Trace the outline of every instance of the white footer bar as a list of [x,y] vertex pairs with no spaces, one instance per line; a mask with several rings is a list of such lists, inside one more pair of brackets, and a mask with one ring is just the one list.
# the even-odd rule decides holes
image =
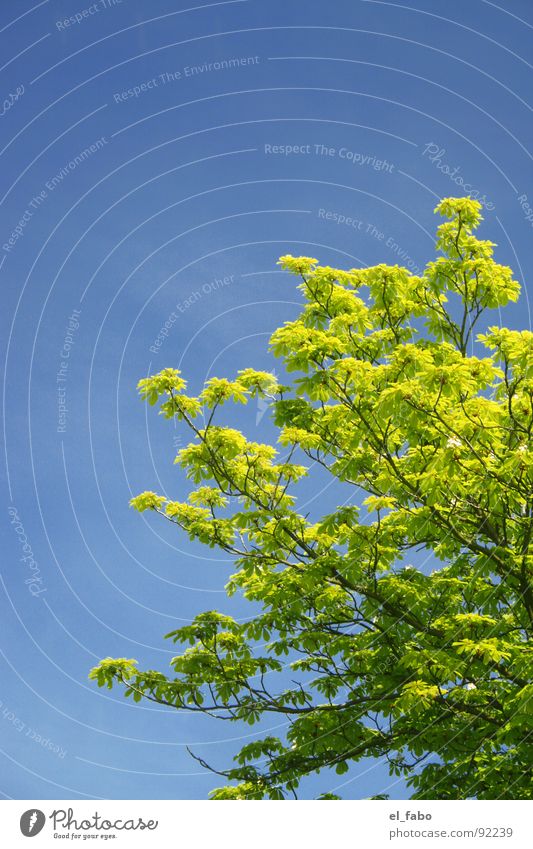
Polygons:
[[[487,846],[508,849],[530,849],[533,845],[533,803],[526,801],[352,801],[330,802],[317,801],[259,802],[253,801],[237,804],[233,802],[152,800],[119,800],[99,801],[11,800],[0,802],[0,833],[4,847],[34,846],[38,847],[83,845],[112,846],[121,849],[140,847],[211,849],[290,849],[330,849],[381,849],[399,847],[442,847]],[[28,839],[34,837],[36,844],[29,844]]]

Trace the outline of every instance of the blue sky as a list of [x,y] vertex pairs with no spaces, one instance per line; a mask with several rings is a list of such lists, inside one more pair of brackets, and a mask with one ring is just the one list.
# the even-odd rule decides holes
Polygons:
[[[174,652],[162,635],[203,610],[218,607],[239,616],[250,615],[245,606],[223,596],[231,562],[128,508],[129,497],[148,488],[180,498],[188,487],[171,460],[187,435],[140,404],[134,387],[141,376],[167,366],[181,368],[195,392],[208,376],[231,374],[241,367],[276,368],[266,348],[270,332],[299,311],[299,295],[290,276],[277,272],[276,259],[284,253],[315,255],[323,264],[351,267],[389,261],[421,268],[432,257],[435,220],[432,210],[440,197],[474,192],[485,204],[483,235],[498,243],[497,259],[512,266],[524,288],[521,300],[500,319],[517,328],[531,327],[526,284],[532,265],[531,105],[532,9],[527,0],[403,4],[356,0],[191,3],[141,0],[22,3],[1,7],[0,272],[5,444],[3,467],[0,741],[2,764],[0,791],[6,798],[202,798],[220,782],[188,757],[186,745],[219,768],[258,730],[128,702],[118,693],[99,692],[87,679],[88,669],[104,655],[136,657],[144,668],[164,668]],[[409,793],[380,762],[364,761],[342,776],[312,778],[303,786],[303,798],[331,789],[352,800],[383,792],[402,799]],[[255,439],[276,439],[268,416],[251,407],[240,413],[236,423]],[[320,478],[312,478],[302,496],[313,512],[335,505],[336,493]],[[284,732],[276,717],[268,727]]]

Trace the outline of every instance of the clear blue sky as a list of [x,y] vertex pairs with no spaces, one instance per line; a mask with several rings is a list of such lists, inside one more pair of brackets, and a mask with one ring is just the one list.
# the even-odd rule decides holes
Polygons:
[[[172,459],[183,434],[137,400],[135,384],[142,375],[167,366],[182,368],[194,392],[210,374],[231,374],[243,366],[275,367],[266,347],[269,333],[299,310],[293,279],[275,270],[278,255],[303,253],[339,267],[398,262],[420,268],[433,256],[434,207],[439,197],[465,194],[457,179],[486,203],[484,235],[498,243],[498,260],[513,266],[524,288],[532,266],[531,74],[533,9],[529,0],[401,3],[354,0],[238,0],[215,3],[125,0],[28,3],[1,3],[0,261],[2,358],[5,362],[1,618],[0,793],[11,798],[202,798],[220,782],[188,757],[185,744],[219,768],[259,730],[134,704],[87,682],[88,669],[104,655],[136,657],[144,668],[164,668],[174,652],[162,635],[204,609],[220,608],[245,617],[246,607],[222,593],[232,563],[127,507],[130,496],[148,488],[180,498],[187,488]],[[362,762],[344,776],[313,778],[302,787],[305,798],[330,789],[355,800],[381,791],[402,799],[409,793],[380,762]],[[255,439],[275,438],[268,416],[253,408],[239,414],[238,424]],[[313,478],[304,494],[311,512],[335,504],[335,493]],[[526,292],[519,303],[501,319],[518,328],[531,326]]]

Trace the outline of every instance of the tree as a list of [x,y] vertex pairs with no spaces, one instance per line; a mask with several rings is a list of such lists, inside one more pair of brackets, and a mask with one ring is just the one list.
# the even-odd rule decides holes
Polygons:
[[[532,561],[532,515],[533,333],[492,326],[475,337],[474,328],[484,312],[518,299],[519,286],[509,269],[493,261],[493,244],[472,235],[482,219],[478,201],[448,198],[435,209],[446,219],[437,229],[437,256],[418,277],[401,267],[384,265],[347,271],[321,266],[312,258],[283,256],[279,265],[298,276],[306,303],[299,317],[273,332],[271,349],[296,376],[291,386],[281,385],[272,374],[245,368],[234,380],[210,378],[198,398],[189,396],[179,371],[169,368],[139,382],[140,395],[167,417],[185,422],[195,438],[175,458],[196,486],[186,501],[172,501],[148,491],[131,500],[136,510],[158,512],[195,539],[233,555],[237,567],[226,588],[255,603],[252,617],[241,623],[217,611],[206,612],[166,636],[188,646],[170,662],[175,675],[139,670],[135,660],[106,658],[90,673],[100,686],[125,685],[125,696],[250,724],[276,713],[288,722],[285,737],[263,736],[239,750],[233,767],[219,771],[230,782],[212,793],[215,800],[295,797],[301,777],[324,770],[329,782],[362,757],[387,757],[392,774],[405,776],[415,799],[531,798],[531,650],[527,641],[533,624]],[[245,403],[257,396],[270,402],[284,457],[272,446],[249,441],[239,430],[216,424],[218,410],[229,402]],[[314,521],[296,511],[297,482],[309,473],[308,460],[328,471],[349,496],[340,508]]]

